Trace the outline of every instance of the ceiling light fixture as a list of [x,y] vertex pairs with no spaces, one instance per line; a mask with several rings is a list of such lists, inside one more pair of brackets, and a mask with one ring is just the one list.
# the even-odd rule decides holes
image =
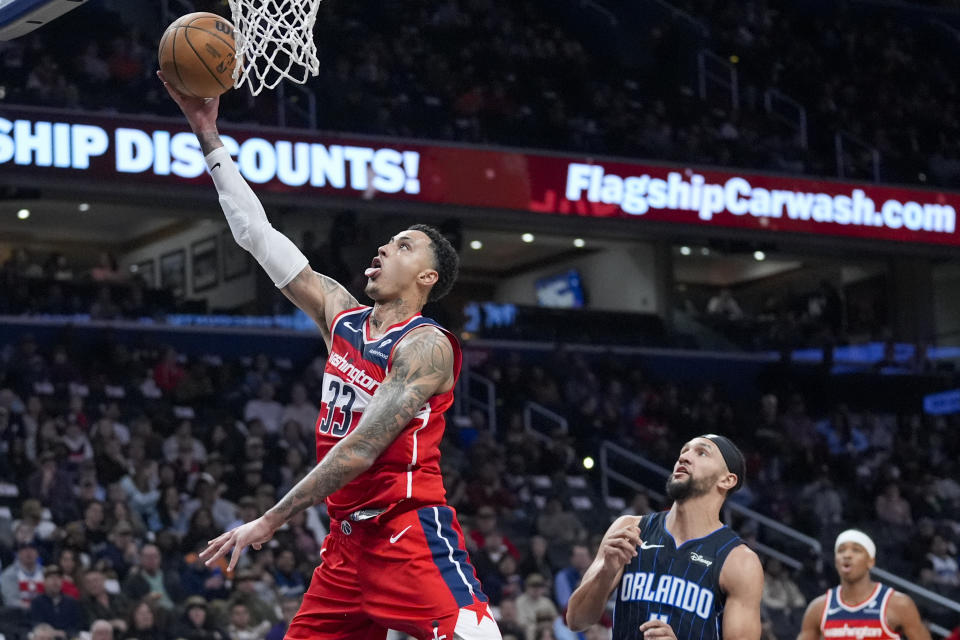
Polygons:
[[574,247],[579,248],[583,248],[585,245],[585,240],[581,238],[574,238],[573,243]]
[[31,213],[29,209],[23,208],[18,211],[17,214],[18,219],[22,220],[26,220],[30,217]]
[[691,248],[688,246],[681,246],[680,249],[680,253],[685,256],[687,256],[691,255]]
[[522,241],[526,243],[533,243],[535,239],[535,236],[531,233],[524,233],[521,237]]
[[478,240],[472,240],[470,243],[470,248],[474,250],[479,250],[483,248],[483,244],[482,241]]

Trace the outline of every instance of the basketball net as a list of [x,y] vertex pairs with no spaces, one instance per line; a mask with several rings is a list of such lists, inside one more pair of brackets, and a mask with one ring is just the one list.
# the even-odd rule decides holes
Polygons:
[[236,28],[237,64],[233,76],[235,88],[240,88],[245,82],[254,96],[259,94],[264,88],[273,89],[285,78],[301,84],[305,83],[310,75],[315,76],[319,74],[319,63],[313,31],[320,0],[229,0],[233,23]]

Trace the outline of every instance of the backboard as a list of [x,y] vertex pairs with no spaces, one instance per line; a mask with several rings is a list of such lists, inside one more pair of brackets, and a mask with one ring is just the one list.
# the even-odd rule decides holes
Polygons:
[[0,41],[11,40],[30,32],[71,10],[84,4],[88,0],[0,0]]

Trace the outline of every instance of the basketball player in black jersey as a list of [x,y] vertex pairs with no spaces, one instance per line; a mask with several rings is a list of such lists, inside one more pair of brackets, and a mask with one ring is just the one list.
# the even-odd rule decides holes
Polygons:
[[761,635],[761,603],[763,573],[759,558],[720,519],[720,511],[726,497],[741,486],[744,473],[744,459],[738,448],[726,437],[710,434],[693,439],[684,445],[665,488],[674,503],[669,511],[643,516],[624,516],[617,519],[606,532],[594,560],[570,600],[565,618],[570,629],[582,630],[599,620],[611,593],[615,591],[613,640],[639,639],[650,640],[758,640]]

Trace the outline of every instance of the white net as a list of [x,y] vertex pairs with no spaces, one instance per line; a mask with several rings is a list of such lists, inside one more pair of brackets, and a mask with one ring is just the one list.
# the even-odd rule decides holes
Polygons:
[[253,95],[259,94],[264,88],[272,89],[285,78],[301,84],[305,83],[310,75],[315,76],[319,74],[319,64],[313,30],[319,6],[321,0],[229,0],[233,23],[237,30],[236,39],[238,63],[233,75],[236,89],[246,83]]

